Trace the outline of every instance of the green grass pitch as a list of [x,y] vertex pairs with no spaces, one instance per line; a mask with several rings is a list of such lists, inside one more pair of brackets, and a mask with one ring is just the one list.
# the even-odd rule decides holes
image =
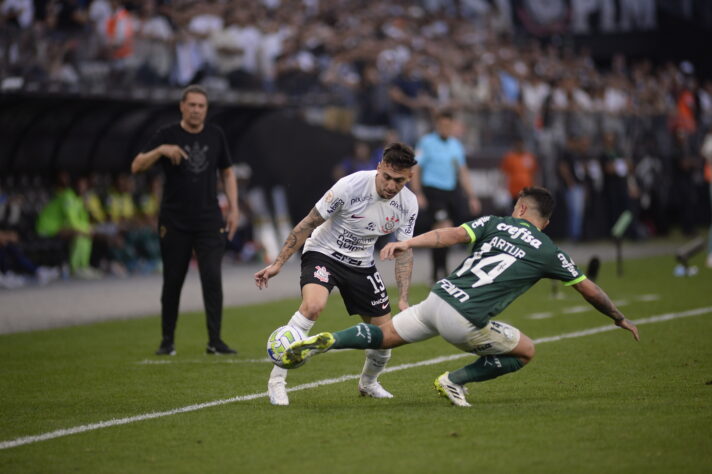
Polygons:
[[[623,278],[616,277],[614,264],[604,264],[598,281],[631,320],[704,308],[700,314],[640,325],[641,342],[635,343],[627,332],[616,330],[537,344],[536,359],[522,371],[480,384],[470,384],[470,409],[452,407],[435,393],[431,382],[441,373],[469,363],[470,356],[388,372],[380,380],[396,397],[390,401],[359,398],[355,379],[291,391],[289,407],[272,407],[266,397],[266,381],[271,365],[266,361],[265,342],[272,329],[285,323],[299,302],[292,300],[225,310],[224,339],[241,351],[237,357],[206,356],[203,314],[182,314],[176,341],[178,356],[163,359],[152,355],[159,340],[159,317],[0,336],[0,443],[108,421],[155,413],[159,416],[0,449],[0,473],[74,472],[129,473],[145,472],[324,473],[553,473],[712,473],[712,271],[704,268],[692,279],[672,276],[673,258],[663,257],[627,261]],[[498,319],[514,324],[534,340],[609,325],[609,320],[588,306],[574,290],[561,288],[562,298],[553,298],[551,282],[542,281],[507,309]],[[338,351],[315,358],[302,368],[290,372],[289,387],[358,374],[364,361],[361,351]],[[437,338],[394,350],[390,368],[462,353]],[[356,319],[345,317],[339,298],[334,295],[314,330],[336,330],[355,324]],[[170,410],[216,401],[214,405],[170,415]],[[426,287],[416,287],[410,300],[415,303],[426,296]]]

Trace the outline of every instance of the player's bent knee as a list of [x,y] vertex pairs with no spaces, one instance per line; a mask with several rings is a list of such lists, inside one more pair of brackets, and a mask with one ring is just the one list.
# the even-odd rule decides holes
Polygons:
[[530,362],[533,358],[535,354],[535,346],[532,340],[526,335],[522,334],[518,343],[514,350],[510,354],[518,358],[525,365]]
[[396,347],[403,345],[407,343],[398,333],[395,329],[392,322],[388,321],[390,322],[380,327],[383,333],[383,341],[381,345],[381,349],[388,349]]
[[316,319],[321,312],[324,308],[325,304],[320,301],[310,301],[304,300],[299,308],[300,313],[301,313],[307,318],[312,320]]

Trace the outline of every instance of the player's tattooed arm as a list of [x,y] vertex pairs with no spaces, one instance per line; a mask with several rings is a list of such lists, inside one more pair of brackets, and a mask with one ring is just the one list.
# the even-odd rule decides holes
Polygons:
[[316,208],[312,208],[308,215],[291,230],[281,250],[274,263],[280,266],[286,262],[305,242],[315,228],[326,221],[319,213]]
[[631,332],[635,340],[639,340],[637,327],[624,316],[605,292],[605,291],[589,279],[585,279],[573,286],[586,300],[600,312],[613,319],[616,325]]
[[409,290],[411,282],[413,266],[413,253],[412,249],[407,249],[398,254],[395,259],[395,277],[399,295],[399,308],[403,310],[408,307]]

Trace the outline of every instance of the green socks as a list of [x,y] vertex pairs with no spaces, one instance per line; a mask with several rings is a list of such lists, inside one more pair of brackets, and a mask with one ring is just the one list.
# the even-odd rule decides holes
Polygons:
[[359,324],[344,330],[332,333],[335,339],[335,342],[330,349],[342,349],[346,348],[361,349],[380,349],[383,339],[383,333],[378,326],[364,323]]
[[489,380],[521,369],[524,365],[517,357],[511,356],[500,356],[488,355],[480,357],[477,361],[460,369],[450,372],[449,377],[452,382],[461,385],[470,382],[479,382]]

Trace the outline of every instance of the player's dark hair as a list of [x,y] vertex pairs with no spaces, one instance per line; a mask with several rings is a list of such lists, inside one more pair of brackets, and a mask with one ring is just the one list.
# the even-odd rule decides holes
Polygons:
[[534,201],[536,209],[542,218],[547,219],[551,218],[555,205],[555,201],[550,191],[546,188],[533,186],[524,188],[518,195],[519,198],[528,198]]
[[454,115],[451,109],[443,109],[439,111],[438,111],[435,117],[437,119],[435,120],[444,119],[454,120]]
[[181,94],[181,102],[185,102],[189,93],[195,93],[202,94],[207,100],[208,98],[207,91],[201,86],[196,84],[192,84],[184,88]]
[[382,161],[397,170],[411,167],[417,164],[417,163],[413,149],[407,145],[399,142],[395,142],[387,145],[384,149],[382,156]]

